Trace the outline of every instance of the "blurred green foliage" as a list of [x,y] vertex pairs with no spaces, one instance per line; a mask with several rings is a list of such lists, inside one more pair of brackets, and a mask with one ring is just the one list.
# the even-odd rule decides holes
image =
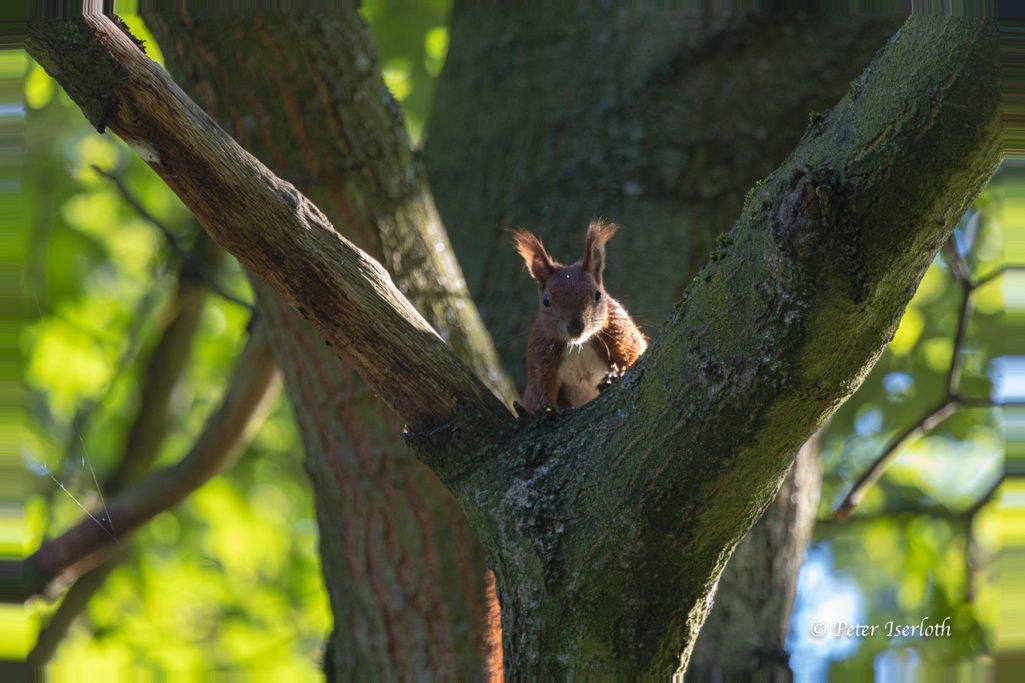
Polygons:
[[[26,123],[23,197],[31,203],[30,222],[22,227],[27,253],[22,289],[25,318],[20,340],[31,427],[23,454],[37,476],[26,505],[26,551],[83,517],[74,497],[89,509],[99,505],[93,469],[101,481],[114,465],[137,404],[140,375],[167,311],[179,264],[162,235],[125,205],[114,185],[91,170],[93,164],[117,174],[148,209],[188,245],[198,230],[187,211],[149,168],[113,136],[98,136],[63,92],[36,65],[29,66],[25,79]],[[115,572],[66,639],[51,670],[53,680],[92,678],[125,666],[163,672],[194,673],[222,669],[270,672],[292,679],[316,677],[323,640],[331,622],[320,572],[313,504],[302,465],[301,448],[285,401],[280,400],[243,458],[227,473],[211,481],[176,510],[161,515],[137,535],[132,561]],[[220,398],[245,339],[248,310],[210,294],[187,371],[171,402],[171,426],[157,463],[175,462],[189,447]],[[249,283],[234,264],[219,278],[227,290],[245,294]],[[30,617],[40,625],[55,608],[35,602]],[[70,496],[60,491],[54,479],[67,486]]]
[[415,148],[422,144],[422,133],[428,116],[436,78],[440,73],[448,49],[448,34],[447,23],[451,0],[420,0],[414,3],[397,3],[387,0],[371,0],[361,5],[361,14],[368,23],[381,60],[381,66],[385,82],[400,105],[411,142]]

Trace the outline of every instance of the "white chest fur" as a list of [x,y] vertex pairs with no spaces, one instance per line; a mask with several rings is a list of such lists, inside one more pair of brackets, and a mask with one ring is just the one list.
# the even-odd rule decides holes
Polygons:
[[586,343],[580,346],[569,345],[564,353],[557,375],[561,395],[571,406],[579,406],[597,397],[599,393],[598,385],[609,371],[609,366],[599,355],[592,344]]

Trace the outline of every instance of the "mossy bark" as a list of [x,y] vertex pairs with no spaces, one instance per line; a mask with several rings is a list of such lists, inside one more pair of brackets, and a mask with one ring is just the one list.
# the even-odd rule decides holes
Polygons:
[[[664,676],[685,668],[720,573],[731,551],[775,493],[799,447],[858,386],[889,340],[926,267],[1000,160],[997,32],[992,24],[976,20],[912,18],[880,53],[839,104],[813,122],[791,155],[750,195],[736,224],[720,241],[643,358],[615,386],[586,406],[514,422],[466,366],[459,364],[374,261],[341,236],[311,202],[234,144],[108,21],[89,17],[56,28],[30,24],[29,52],[64,85],[96,68],[116,81],[72,94],[86,108],[99,102],[109,129],[134,143],[214,238],[308,317],[414,430],[407,437],[421,458],[450,489],[493,561],[502,600],[506,672],[511,676],[593,673]],[[63,50],[92,40],[107,50],[97,65]]]
[[785,646],[800,568],[810,541],[821,487],[820,432],[804,444],[797,454],[794,464],[775,498],[758,522],[740,542],[725,568],[716,591],[713,607],[697,641],[687,672],[687,680],[695,682],[756,679],[765,683],[788,681],[793,679]]

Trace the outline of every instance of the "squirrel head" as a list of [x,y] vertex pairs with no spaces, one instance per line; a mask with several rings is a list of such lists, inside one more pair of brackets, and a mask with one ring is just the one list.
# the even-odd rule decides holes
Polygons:
[[565,265],[553,260],[537,237],[528,231],[518,230],[513,232],[514,244],[538,286],[538,318],[549,338],[581,345],[606,325],[608,313],[607,297],[603,284],[603,273],[605,262],[605,244],[618,229],[617,225],[600,220],[591,221],[587,231],[583,258],[573,264]]

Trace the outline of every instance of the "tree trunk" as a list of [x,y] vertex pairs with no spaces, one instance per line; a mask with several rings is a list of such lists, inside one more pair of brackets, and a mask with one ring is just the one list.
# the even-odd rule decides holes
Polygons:
[[[315,205],[233,142],[107,18],[91,15],[62,22],[30,21],[27,48],[102,131],[106,127],[133,145],[217,240],[308,318],[407,423],[409,443],[453,494],[495,563],[509,676],[578,674],[665,675],[685,669],[724,564],[735,546],[774,496],[799,447],[858,386],[880,355],[929,263],[995,168],[1001,152],[997,30],[985,20],[911,18],[830,112],[814,120],[790,156],[749,195],[739,219],[718,245],[640,361],[601,397],[579,408],[516,422],[432,329],[374,260],[340,235]],[[360,85],[365,56],[354,61],[353,88]]]
[[610,244],[605,285],[652,333],[662,324],[699,267],[705,263],[718,236],[734,225],[747,192],[790,153],[814,114],[833,106],[903,20],[894,16],[784,15],[703,13],[698,10],[651,10],[642,4],[603,11],[557,3],[543,6],[456,2],[451,21],[449,54],[437,87],[423,152],[434,196],[480,312],[507,367],[523,387],[526,338],[536,311],[533,285],[511,247],[506,229],[519,226],[538,232],[553,255],[573,260],[582,253],[584,228],[592,217],[602,216],[624,227]]
[[821,485],[820,440],[823,429],[798,451],[794,464],[776,498],[762,517],[738,545],[722,575],[709,616],[698,638],[686,678],[696,683],[757,678],[762,681],[780,682],[792,679],[788,656],[784,648],[801,565],[811,538]]
[[[475,298],[503,358],[522,386],[526,337],[535,310],[533,289],[502,230],[512,225],[539,231],[556,254],[575,259],[582,246],[583,227],[591,216],[603,215],[626,226],[610,245],[606,285],[653,333],[722,232],[734,222],[749,188],[771,171],[792,149],[809,122],[809,113],[832,107],[901,23],[902,17],[814,15],[768,16],[752,12],[729,16],[656,12],[635,7],[566,16],[561,8],[531,6],[527,12],[458,2],[452,19],[449,56],[440,79],[424,152],[434,193]],[[787,666],[783,646],[798,571],[810,534],[820,487],[817,447],[810,443],[802,451],[778,498],[739,547],[719,584],[716,600],[696,653],[696,682],[716,673],[782,675]]]
[[[319,204],[348,237],[387,266],[403,291],[490,386],[509,401],[514,391],[499,368],[449,250],[434,249],[446,239],[418,167],[412,158],[393,102],[382,85],[365,29],[353,15],[334,13],[232,14],[230,20],[201,10],[158,12],[143,2],[143,16],[161,44],[169,71],[241,143]],[[354,677],[407,678],[426,672],[443,677],[479,678],[483,670],[485,609],[483,552],[451,497],[401,439],[402,423],[296,312],[269,289],[254,281],[260,307],[267,319],[305,449],[307,467],[315,489],[324,573],[336,622],[325,658],[325,672],[341,681]],[[396,185],[392,180],[397,168],[413,177]],[[367,214],[386,218],[377,222],[364,219]]]

